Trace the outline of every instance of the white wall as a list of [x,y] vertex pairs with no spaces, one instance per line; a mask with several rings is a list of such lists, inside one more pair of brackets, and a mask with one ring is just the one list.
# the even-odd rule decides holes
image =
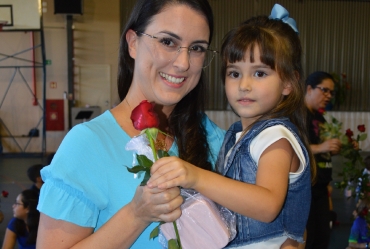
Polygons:
[[[80,16],[74,16],[74,46],[75,86],[76,92],[80,88],[81,80],[79,68],[88,65],[93,67],[97,65],[109,68],[107,79],[100,87],[107,86],[109,98],[107,106],[102,106],[103,110],[110,108],[118,98],[116,91],[116,79],[118,59],[118,49],[120,33],[119,0],[90,0],[84,1],[84,14]],[[44,11],[43,21],[46,51],[46,59],[51,61],[51,65],[46,66],[46,99],[63,99],[68,90],[67,81],[67,51],[66,18],[63,14],[54,15],[54,0],[44,0],[42,4]],[[27,135],[30,129],[36,126],[42,115],[41,109],[33,104],[33,98],[27,86],[23,81],[22,77],[17,74],[12,83],[0,109],[0,116],[13,135]],[[13,54],[31,47],[31,32],[0,32],[0,67],[24,62],[2,61],[2,54]],[[46,135],[46,152],[55,152],[68,130],[67,101],[65,101],[65,131],[48,131]],[[12,78],[13,68],[0,68],[0,104],[8,88],[10,79]],[[20,150],[12,138],[2,138],[3,152],[19,152]],[[41,104],[43,86],[41,69],[36,69],[36,95]],[[42,152],[41,138],[32,138],[25,152]],[[33,88],[32,69],[20,69],[29,87]],[[23,148],[29,138],[17,137],[16,141]],[[26,52],[21,58],[32,59],[32,52]],[[0,125],[0,135],[8,135],[7,131]],[[35,43],[39,45],[39,32],[35,32]],[[78,103],[80,94],[76,93],[76,107],[85,103]],[[40,49],[35,49],[36,55],[40,61]],[[95,97],[91,95],[91,102],[96,103]],[[56,88],[51,87],[51,82],[56,82]],[[41,125],[39,131],[43,131]]]

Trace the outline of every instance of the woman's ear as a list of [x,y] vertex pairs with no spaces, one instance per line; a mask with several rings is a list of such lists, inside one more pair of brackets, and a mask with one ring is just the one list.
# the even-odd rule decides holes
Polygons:
[[313,89],[314,88],[310,85],[309,85],[307,86],[306,87],[306,93],[309,94]]
[[126,39],[128,46],[129,53],[131,57],[131,58],[135,59],[136,58],[137,40],[137,36],[136,32],[131,29],[129,29],[126,34]]

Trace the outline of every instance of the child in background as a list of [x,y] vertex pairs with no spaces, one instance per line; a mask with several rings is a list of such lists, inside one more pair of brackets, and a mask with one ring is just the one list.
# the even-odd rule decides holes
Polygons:
[[358,248],[368,248],[370,240],[370,237],[368,231],[368,227],[366,219],[366,215],[368,214],[369,210],[369,205],[368,201],[360,200],[357,205],[356,209],[354,213],[355,219],[351,228],[351,232],[349,238],[349,247],[347,247],[347,249]]
[[262,16],[251,18],[227,34],[222,45],[222,72],[227,98],[233,110],[242,120],[232,125],[226,134],[218,159],[217,168],[222,175],[201,169],[175,157],[162,158],[153,164],[151,171],[152,175],[148,183],[149,187],[169,188],[175,186],[194,189],[219,204],[235,212],[237,217],[237,237],[227,246],[234,248],[252,249],[267,248],[271,249],[286,248],[297,248],[302,241],[309,212],[311,193],[311,179],[314,175],[315,166],[306,135],[305,123],[304,86],[302,82],[301,46],[294,20],[288,16],[288,12],[281,6],[276,3],[270,17]]
[[39,195],[41,187],[42,186],[44,182],[42,180],[40,173],[41,169],[45,166],[41,164],[31,165],[27,170],[27,175],[29,179],[33,182],[33,184],[30,189],[36,191]]
[[13,205],[14,218],[11,219],[7,227],[2,248],[3,249],[14,249],[17,241],[20,249],[36,249],[36,242],[40,213],[36,208],[38,203],[39,194],[36,191],[29,189],[23,191],[17,196],[16,201]]

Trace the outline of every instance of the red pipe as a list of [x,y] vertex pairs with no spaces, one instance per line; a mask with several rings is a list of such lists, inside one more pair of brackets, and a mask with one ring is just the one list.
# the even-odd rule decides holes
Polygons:
[[33,97],[34,95],[33,101],[33,105],[36,106],[38,105],[36,94],[36,74],[35,61],[35,57],[34,40],[34,33],[35,32],[31,31],[31,36],[32,54],[32,65],[33,65],[32,69],[33,87]]

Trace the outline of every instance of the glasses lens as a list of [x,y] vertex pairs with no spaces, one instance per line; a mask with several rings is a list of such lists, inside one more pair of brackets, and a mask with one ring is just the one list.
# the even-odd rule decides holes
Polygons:
[[216,53],[214,51],[206,50],[204,61],[203,66],[203,68],[208,67],[211,63],[213,59],[214,58]]
[[204,45],[196,45],[198,44],[193,45],[189,48],[180,46],[180,41],[170,36],[162,35],[156,35],[153,37],[153,41],[155,44],[155,48],[158,54],[156,54],[160,57],[166,58],[167,61],[171,62],[175,60],[179,55],[179,53],[183,53],[185,49],[188,54],[189,58],[189,63],[194,66],[198,67],[199,66],[203,68],[209,66],[212,61],[214,57],[216,52],[208,50]]

